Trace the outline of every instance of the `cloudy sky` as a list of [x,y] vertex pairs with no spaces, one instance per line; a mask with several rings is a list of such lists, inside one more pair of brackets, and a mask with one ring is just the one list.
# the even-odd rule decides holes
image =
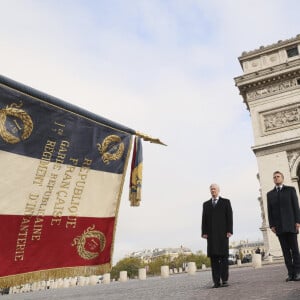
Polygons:
[[256,159],[251,149],[253,138],[250,116],[236,87],[233,78],[243,74],[238,59],[243,51],[253,50],[300,34],[299,21],[300,2],[296,0],[243,0],[239,1],[231,0],[134,0],[97,0],[70,0],[50,1],[0,0],[0,70],[3,75],[132,128],[160,138],[168,147],[144,143],[144,173],[143,198],[140,208],[131,208],[128,199],[128,178],[125,184],[120,209],[115,241],[114,263],[130,252],[150,248],[187,246],[194,251],[206,251],[206,241],[201,239],[201,225],[202,203],[209,198],[209,184],[215,182],[221,186],[221,195],[231,199],[234,213],[234,242],[243,239],[254,240],[263,239],[259,229],[261,223]]

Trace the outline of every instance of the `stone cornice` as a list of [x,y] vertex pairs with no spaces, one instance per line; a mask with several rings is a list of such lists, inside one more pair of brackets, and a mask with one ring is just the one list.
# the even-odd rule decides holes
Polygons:
[[[249,106],[248,102],[270,95],[277,93],[284,92],[286,89],[272,89],[275,91],[272,93],[260,93],[263,95],[256,97],[249,97],[253,91],[263,91],[266,87],[268,91],[270,87],[284,83],[292,80],[296,78],[296,82],[300,76],[300,59],[298,59],[282,64],[258,71],[251,73],[247,74],[234,78],[235,84],[238,88],[240,92],[240,94],[243,98],[244,102],[249,110]],[[300,85],[293,84],[292,88],[290,83],[288,89],[300,88]]]
[[274,66],[254,72],[247,74],[242,75],[234,78],[236,86],[240,89],[244,89],[248,87],[265,84],[268,84],[273,81],[280,80],[285,77],[292,77],[292,75],[296,76],[300,74],[300,59],[290,61],[283,64],[278,65]]
[[290,45],[292,45],[298,42],[300,42],[300,35],[299,33],[296,37],[284,40],[280,40],[276,43],[266,46],[262,46],[259,48],[254,50],[248,51],[244,51],[240,57],[238,58],[240,62],[242,61],[258,55],[258,54],[261,55],[272,50],[275,50],[286,47]]
[[300,148],[300,138],[292,138],[290,139],[285,140],[281,141],[278,141],[271,143],[254,146],[253,145],[252,149],[256,156],[262,156],[282,151],[289,151]]

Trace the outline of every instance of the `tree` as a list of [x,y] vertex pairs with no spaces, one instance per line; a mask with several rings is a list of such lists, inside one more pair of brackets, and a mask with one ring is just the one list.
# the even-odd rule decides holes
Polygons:
[[130,258],[125,258],[121,260],[114,266],[113,267],[110,274],[111,274],[111,278],[118,280],[119,276],[120,271],[127,271],[127,275],[129,278],[133,278],[138,275],[138,269],[144,267],[144,264],[140,258],[136,258],[128,257]]
[[170,266],[171,261],[170,256],[166,255],[164,255],[156,258],[148,264],[148,274],[151,275],[160,275],[161,271],[161,266],[166,265]]
[[178,254],[180,255],[172,260],[171,261],[171,257],[166,255],[167,256],[162,256],[155,259],[151,262],[149,263],[148,268],[148,274],[151,275],[160,275],[161,271],[161,266],[166,265],[168,265],[170,269],[183,267],[183,265],[189,262],[195,262],[198,270],[199,269],[203,266],[201,265],[204,264],[208,267],[210,266],[210,260],[206,255],[202,254],[192,254],[188,255],[182,254]]
[[175,268],[183,267],[183,264],[190,262],[195,262],[197,267],[197,269],[199,269],[203,266],[201,265],[204,264],[208,267],[210,266],[210,260],[206,255],[202,254],[191,254],[189,255],[181,254],[173,260],[170,267],[172,268],[176,267]]

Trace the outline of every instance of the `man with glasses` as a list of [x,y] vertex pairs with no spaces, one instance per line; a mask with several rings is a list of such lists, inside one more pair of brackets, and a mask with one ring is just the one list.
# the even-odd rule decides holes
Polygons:
[[267,201],[269,224],[271,229],[277,236],[279,240],[288,272],[288,276],[286,281],[300,281],[300,258],[297,237],[300,225],[300,213],[298,200],[295,187],[283,185],[284,177],[282,173],[276,170],[273,174],[273,180],[276,187],[267,193]]

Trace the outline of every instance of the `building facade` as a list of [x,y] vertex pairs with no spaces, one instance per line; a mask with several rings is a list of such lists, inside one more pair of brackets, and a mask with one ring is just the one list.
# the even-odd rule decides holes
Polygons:
[[242,241],[231,243],[230,245],[230,249],[233,249],[235,253],[241,254],[243,256],[250,254],[251,255],[255,253],[257,253],[258,248],[259,249],[259,253],[261,253],[264,258],[266,251],[265,246],[263,241],[256,241],[240,240]]
[[241,76],[235,78],[235,83],[250,113],[251,117],[254,136],[254,144],[252,149],[257,159],[259,173],[258,178],[260,185],[260,194],[258,199],[260,203],[262,220],[261,230],[263,235],[264,243],[267,253],[276,256],[281,256],[282,254],[277,238],[269,228],[267,212],[267,202],[266,193],[274,187],[272,175],[274,171],[279,170],[285,175],[285,184],[290,185],[295,187],[299,198],[300,156],[300,45],[300,34],[295,37],[267,46],[262,46],[258,49],[247,52],[243,52],[239,59],[243,72]]
[[133,252],[128,255],[128,257],[132,257],[139,258],[145,263],[149,263],[160,257],[162,257],[166,256],[170,257],[171,261],[176,258],[180,255],[188,255],[186,256],[193,254],[191,250],[189,248],[181,246],[182,247],[174,248],[163,248],[147,249],[140,251]]

